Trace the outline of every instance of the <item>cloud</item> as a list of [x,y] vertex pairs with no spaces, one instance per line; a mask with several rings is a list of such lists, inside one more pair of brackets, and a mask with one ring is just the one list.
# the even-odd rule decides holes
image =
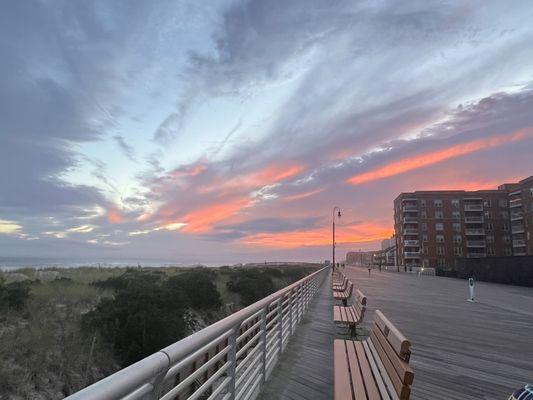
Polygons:
[[127,143],[123,136],[119,135],[114,135],[113,138],[125,156],[132,161],[136,161],[135,158],[135,152],[134,148]]

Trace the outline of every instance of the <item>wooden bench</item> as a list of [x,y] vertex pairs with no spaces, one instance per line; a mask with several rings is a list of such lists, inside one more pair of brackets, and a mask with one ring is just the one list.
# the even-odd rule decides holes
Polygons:
[[337,285],[342,283],[346,277],[342,272],[335,271],[333,275],[332,281],[332,285]]
[[343,291],[334,291],[333,294],[335,300],[341,300],[344,306],[348,305],[347,304],[347,301],[351,296],[353,289],[353,283],[350,281],[348,281],[348,287]]
[[332,289],[335,291],[342,291],[346,290],[348,282],[348,280],[344,275],[344,279],[340,282],[342,283],[337,283],[332,285]]
[[357,289],[355,292],[355,303],[351,306],[334,306],[334,322],[339,323],[344,325],[348,325],[352,337],[356,336],[356,330],[357,326],[363,321],[367,303],[367,299],[361,291]]
[[408,363],[410,356],[410,343],[398,330],[381,312],[377,309],[370,337],[364,341],[334,340],[334,400],[407,400],[410,396],[410,386],[413,382],[414,374]]

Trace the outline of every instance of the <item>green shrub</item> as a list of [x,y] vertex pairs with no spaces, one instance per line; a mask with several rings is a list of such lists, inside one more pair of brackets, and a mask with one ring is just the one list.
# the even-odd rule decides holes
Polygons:
[[238,293],[241,297],[243,305],[249,305],[263,298],[276,291],[274,283],[271,277],[264,270],[258,269],[242,269],[234,272],[227,284],[227,288],[231,291]]
[[3,280],[0,283],[0,309],[21,309],[25,306],[30,294],[30,284],[27,282],[13,282],[5,284]]
[[206,268],[195,268],[194,270],[188,271],[176,276],[169,278],[167,282],[167,287],[170,289],[175,287],[184,290],[191,303],[191,306],[196,309],[211,309],[218,308],[222,305],[220,295],[214,283],[216,276],[214,272],[209,270]]

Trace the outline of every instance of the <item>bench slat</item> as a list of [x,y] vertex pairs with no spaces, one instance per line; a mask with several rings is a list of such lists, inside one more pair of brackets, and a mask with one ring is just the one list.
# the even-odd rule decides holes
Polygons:
[[342,340],[334,340],[334,395],[336,400],[353,400],[350,381],[348,361],[346,357],[346,343]]
[[409,385],[413,384],[414,374],[412,370],[407,363],[398,356],[377,325],[373,327],[373,333],[388,357],[392,364],[397,374],[403,383]]
[[379,395],[377,386],[371,371],[371,369],[365,353],[365,350],[361,342],[354,342],[355,349],[357,354],[364,382],[367,395],[369,400],[375,399],[379,399]]
[[411,344],[399,330],[386,318],[380,310],[376,310],[375,316],[374,320],[389,342],[399,356],[404,359],[408,360],[410,352],[410,348]]
[[350,372],[352,380],[355,400],[367,400],[364,383],[359,366],[359,362],[353,342],[345,341],[347,348],[347,354],[350,366]]
[[[373,359],[376,364],[378,372],[384,383],[387,392],[389,396],[392,400],[400,400],[394,388],[394,386],[389,376],[388,375],[386,370],[372,341],[368,340],[364,343],[370,348]],[[383,394],[382,392],[382,397],[384,397]]]
[[386,384],[383,379],[380,373],[378,365],[377,365],[371,350],[368,344],[366,340],[361,342],[366,354],[371,370],[373,376],[382,400],[392,400],[386,388]]

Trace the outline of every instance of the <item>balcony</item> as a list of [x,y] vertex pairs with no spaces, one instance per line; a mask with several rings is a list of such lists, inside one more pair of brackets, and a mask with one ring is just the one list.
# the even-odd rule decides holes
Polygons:
[[417,204],[418,200],[415,198],[404,198],[400,201],[402,201],[402,203],[410,203],[408,202],[412,203]]
[[467,258],[482,258],[486,257],[486,253],[467,253]]
[[518,256],[523,256],[527,255],[525,250],[521,250],[521,249],[519,250],[515,250],[513,251],[513,255]]
[[418,229],[416,229],[408,228],[403,231],[403,235],[418,235]]
[[465,204],[464,209],[466,211],[483,211],[483,206],[480,204]]
[[420,258],[420,252],[404,252],[404,258],[407,259],[416,259]]
[[465,223],[482,223],[484,222],[484,218],[481,216],[466,216],[465,219]]
[[520,198],[516,199],[513,199],[509,201],[509,207],[511,208],[522,207],[522,199]]
[[512,212],[510,217],[511,221],[522,220],[523,220],[523,213],[521,212]]
[[404,217],[403,219],[403,223],[406,224],[415,223],[413,224],[418,224],[418,218],[416,217]]
[[514,234],[524,233],[525,231],[523,226],[519,225],[515,226],[512,226],[511,228],[511,232]]
[[513,241],[513,247],[525,247],[526,245],[526,241],[523,239],[516,239],[514,240]]
[[469,247],[486,247],[486,242],[484,241],[466,241],[466,246]]
[[485,235],[484,229],[465,229],[465,235],[472,236],[480,236]]
[[418,206],[416,205],[405,205],[402,207],[402,211],[405,212],[418,212]]
[[419,240],[404,240],[404,246],[419,246]]

